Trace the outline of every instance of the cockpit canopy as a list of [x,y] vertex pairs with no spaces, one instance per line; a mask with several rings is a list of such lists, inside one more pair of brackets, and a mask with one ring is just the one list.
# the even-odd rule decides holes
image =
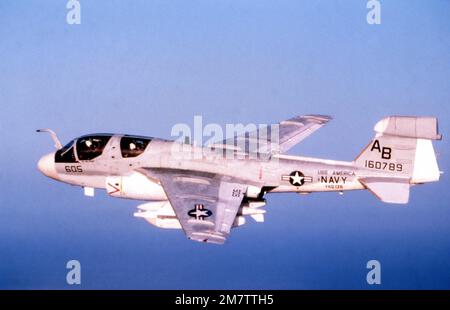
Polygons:
[[136,157],[141,154],[143,153],[151,139],[142,137],[132,136],[124,135],[126,136],[121,137],[120,145],[122,157],[125,158]]
[[102,154],[105,147],[108,142],[113,135],[108,135],[94,135],[84,136],[77,139],[76,146],[78,158],[80,160],[92,160]]
[[55,155],[55,162],[58,163],[72,163],[77,162],[76,157],[75,159],[74,145],[74,141],[76,140],[73,140],[68,143],[62,148],[57,151]]
[[[66,163],[71,163],[79,161],[92,160],[100,156],[108,143],[113,136],[113,134],[93,134],[80,137],[71,141],[61,149],[56,152],[55,158],[55,162]],[[123,158],[132,158],[141,155],[145,150],[151,140],[151,138],[137,136],[125,135],[120,138],[120,150]]]

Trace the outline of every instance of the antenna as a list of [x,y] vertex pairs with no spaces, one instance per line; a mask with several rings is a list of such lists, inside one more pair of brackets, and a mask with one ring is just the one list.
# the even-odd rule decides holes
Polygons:
[[55,148],[59,150],[60,149],[62,148],[62,145],[56,134],[53,130],[49,129],[38,129],[37,132],[46,132],[50,134],[52,139],[53,140],[55,144],[54,143]]

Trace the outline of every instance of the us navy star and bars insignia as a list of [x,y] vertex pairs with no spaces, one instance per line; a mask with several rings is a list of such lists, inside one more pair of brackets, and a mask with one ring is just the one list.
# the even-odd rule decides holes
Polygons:
[[195,204],[195,208],[188,211],[188,215],[191,217],[195,217],[196,220],[203,220],[207,217],[211,216],[212,214],[211,210],[205,209],[203,204]]
[[289,181],[291,185],[296,186],[301,186],[306,182],[312,182],[313,180],[313,178],[309,176],[305,176],[302,172],[298,171],[294,171],[289,174],[291,175],[284,175],[280,178],[285,181]]

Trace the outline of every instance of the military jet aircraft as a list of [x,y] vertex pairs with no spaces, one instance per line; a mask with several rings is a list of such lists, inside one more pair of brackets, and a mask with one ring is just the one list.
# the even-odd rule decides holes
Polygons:
[[[302,194],[314,192],[346,191],[367,189],[383,202],[407,204],[411,186],[440,180],[440,176],[432,141],[443,138],[438,132],[437,118],[423,117],[389,116],[379,121],[374,128],[376,135],[356,158],[350,162],[286,155],[288,150],[328,122],[332,117],[320,115],[297,116],[278,124],[278,139],[266,138],[264,144],[259,141],[257,151],[269,156],[253,156],[256,150],[248,148],[253,138],[263,134],[258,128],[253,135],[245,134],[208,146],[200,146],[150,137],[116,134],[91,134],[79,137],[62,146],[55,133],[48,129],[37,130],[50,133],[58,151],[43,156],[38,163],[38,169],[45,175],[55,180],[83,187],[86,195],[93,196],[95,188],[106,189],[109,196],[148,201],[138,206],[135,215],[160,228],[183,229],[188,238],[195,241],[220,244],[224,243],[232,228],[245,224],[247,216],[263,223],[266,203],[264,196],[268,193],[296,192]],[[190,156],[195,153],[201,156]]]

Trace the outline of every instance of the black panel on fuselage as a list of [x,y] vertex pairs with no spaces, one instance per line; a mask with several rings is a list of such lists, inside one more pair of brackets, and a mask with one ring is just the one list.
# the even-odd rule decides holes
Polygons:
[[74,141],[76,140],[72,140],[66,145],[55,153],[55,162],[58,163],[76,163],[77,161],[75,157],[74,146]]

